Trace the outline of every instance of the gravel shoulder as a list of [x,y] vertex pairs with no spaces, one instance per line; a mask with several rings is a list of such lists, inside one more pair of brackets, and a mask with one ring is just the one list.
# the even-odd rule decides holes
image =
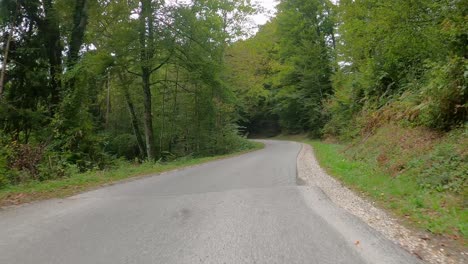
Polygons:
[[450,264],[455,263],[468,263],[467,253],[462,252],[457,256],[447,256],[445,249],[428,242],[427,237],[403,226],[394,218],[382,209],[376,207],[374,203],[367,200],[359,196],[349,189],[341,184],[338,180],[330,176],[321,168],[316,159],[313,150],[311,146],[307,144],[302,144],[302,148],[297,158],[297,168],[298,178],[307,185],[320,188],[330,199],[334,203],[360,219],[379,232],[385,237],[414,255],[428,263],[446,263]]

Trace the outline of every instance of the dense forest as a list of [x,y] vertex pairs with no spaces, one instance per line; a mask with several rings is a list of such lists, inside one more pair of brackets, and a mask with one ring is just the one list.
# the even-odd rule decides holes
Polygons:
[[[258,11],[249,0],[196,0],[183,3],[145,0],[1,0],[0,40],[2,68],[0,78],[0,186],[32,180],[44,180],[67,176],[69,170],[83,171],[107,168],[116,159],[135,161],[168,161],[187,156],[212,156],[250,147],[244,136],[267,137],[282,134],[307,133],[310,137],[331,139],[358,145],[390,125],[405,129],[415,129],[440,139],[449,134],[451,141],[461,143],[445,152],[455,172],[427,183],[466,191],[466,125],[468,111],[466,87],[467,71],[467,8],[464,0],[343,0],[335,2],[327,0],[283,0],[278,2],[277,14],[252,37],[248,17]],[[427,158],[430,164],[446,162],[434,156]],[[399,164],[396,171],[404,171],[406,165]]]
[[270,127],[289,133],[310,132],[314,136],[333,136],[345,139],[355,138],[367,126],[369,130],[377,126],[376,122],[399,121],[415,126],[420,126],[447,131],[464,124],[467,117],[466,71],[467,41],[466,3],[462,1],[446,1],[420,0],[416,1],[342,0],[335,6],[331,1],[319,0],[311,1],[285,0],[279,3],[276,17],[262,27],[256,37],[230,45],[227,58],[231,66],[232,80],[243,103],[243,115],[252,132],[260,132],[265,124],[277,124]]
[[239,136],[237,125],[236,97],[225,81],[225,50],[232,42],[248,33],[245,18],[255,11],[248,1],[224,1],[202,0],[187,4],[166,4],[162,1],[143,0],[139,1],[53,0],[40,1],[2,0],[0,25],[2,68],[0,85],[0,118],[1,122],[0,143],[0,183],[18,183],[29,180],[44,180],[65,176],[69,169],[87,170],[103,168],[110,165],[114,159],[123,157],[132,160],[168,161],[183,156],[203,156],[221,154],[248,147],[250,143]]
[[381,0],[341,0],[336,4],[326,0],[303,1],[299,0],[284,0],[279,2],[276,16],[263,26],[254,37],[236,42],[228,47],[226,59],[230,76],[228,80],[240,101],[240,123],[250,135],[264,137],[280,133],[289,134],[307,133],[309,137],[347,143],[346,153],[350,158],[375,163],[394,176],[410,172],[420,186],[426,188],[467,193],[468,157],[468,145],[466,127],[468,108],[468,95],[466,89],[468,73],[468,39],[467,10],[466,1],[450,0],[385,1]]

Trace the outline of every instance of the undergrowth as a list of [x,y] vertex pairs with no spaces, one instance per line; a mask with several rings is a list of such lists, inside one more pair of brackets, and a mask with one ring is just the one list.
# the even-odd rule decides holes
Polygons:
[[384,206],[416,226],[427,230],[433,233],[447,236],[455,240],[467,241],[468,237],[468,214],[466,197],[468,197],[467,179],[468,171],[467,153],[468,145],[466,129],[458,129],[444,135],[426,129],[416,128],[404,128],[391,125],[387,125],[377,130],[375,134],[366,139],[357,141],[351,145],[331,144],[318,141],[306,141],[313,146],[320,164],[332,175],[336,177],[346,184],[378,201]]
[[[203,163],[244,153],[263,148],[263,143],[249,141],[249,145],[244,143],[243,147],[233,153],[222,155],[196,158],[190,157],[182,157],[170,162],[150,162],[136,163],[121,159],[116,161],[113,166],[104,170],[93,170],[85,172],[75,172],[67,174],[67,176],[58,179],[42,180],[32,180],[18,184],[7,184],[0,188],[0,206],[5,205],[17,204],[37,200],[68,196],[107,184],[116,182],[130,178],[145,175],[150,175]],[[0,180],[2,179],[0,173]]]

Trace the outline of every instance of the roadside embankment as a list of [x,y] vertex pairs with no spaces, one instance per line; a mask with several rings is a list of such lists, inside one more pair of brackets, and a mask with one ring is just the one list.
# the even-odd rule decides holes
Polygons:
[[[414,229],[405,227],[398,218],[391,213],[382,210],[378,204],[358,195],[353,191],[345,186],[338,180],[328,175],[321,167],[318,162],[310,145],[303,143],[303,147],[298,157],[298,176],[309,185],[316,186],[322,189],[327,196],[336,204],[362,220],[389,239],[407,250],[421,259],[429,263],[464,263],[467,259],[465,253],[460,250],[453,250],[447,249],[447,246],[442,246],[435,241],[428,241],[432,239],[427,233],[418,231]],[[322,144],[314,141],[313,145]],[[356,170],[359,167],[355,166]]]
[[431,263],[464,263],[468,261],[467,239],[468,211],[466,207],[468,167],[467,157],[468,137],[463,129],[454,130],[449,133],[438,133],[424,128],[405,128],[391,125],[387,125],[380,128],[368,137],[364,137],[349,144],[341,144],[309,140],[303,136],[283,137],[283,139],[290,139],[306,143],[299,157],[298,168],[310,184],[319,186],[338,204],[360,218],[392,240],[401,245],[409,251]]

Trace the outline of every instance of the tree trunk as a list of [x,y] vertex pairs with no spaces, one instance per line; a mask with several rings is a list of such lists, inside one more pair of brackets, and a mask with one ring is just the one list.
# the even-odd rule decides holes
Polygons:
[[53,114],[58,105],[60,101],[60,95],[62,84],[61,85],[62,65],[62,55],[63,47],[61,43],[60,31],[57,14],[52,5],[52,0],[45,0],[44,2],[45,20],[43,24],[42,21],[38,21],[39,24],[44,26],[41,27],[46,37],[45,41],[46,43],[46,48],[49,61],[49,69],[51,78],[49,83],[51,92],[51,114]]
[[179,69],[177,64],[176,67],[176,79],[175,84],[173,102],[172,117],[172,121],[170,127],[170,135],[169,150],[170,152],[174,151],[172,149],[173,144],[175,144],[175,137],[176,139],[174,128],[176,122],[177,108],[178,85],[179,77]]
[[[84,36],[88,20],[87,8],[88,8],[87,0],[75,0],[75,7],[73,15],[73,27],[70,38],[70,43],[68,49],[67,57],[67,61],[66,68],[67,66],[67,71],[71,71],[73,69],[79,58],[79,52],[84,41]],[[65,83],[65,88],[66,92],[72,92],[75,88],[75,82],[76,78],[72,75],[70,79]],[[76,98],[76,100],[80,100],[82,98]],[[72,116],[67,118],[73,118]]]
[[106,88],[107,92],[106,99],[106,105],[105,122],[105,127],[108,128],[109,122],[110,110],[111,106],[110,99],[110,72],[107,73],[106,84]]
[[150,62],[154,56],[153,41],[153,23],[152,16],[153,14],[150,0],[141,0],[140,26],[139,31],[140,53],[141,72],[144,106],[144,126],[147,158],[154,161],[155,157],[154,136],[152,114],[152,104],[151,81],[151,75]]
[[196,121],[196,146],[195,146],[197,154],[201,153],[200,152],[200,122],[199,103],[199,97],[198,84],[195,84],[195,103]]
[[88,20],[87,7],[87,0],[75,0],[75,8],[73,18],[73,27],[70,42],[67,61],[67,67],[72,68],[78,59],[79,51],[83,43],[84,35]]
[[35,6],[27,3],[29,1],[20,1],[18,2],[26,12],[31,19],[37,23],[39,31],[41,31],[46,52],[49,64],[49,69],[50,77],[49,82],[50,98],[51,96],[49,107],[51,116],[55,113],[57,107],[60,102],[60,96],[62,84],[61,80],[62,70],[62,58],[63,46],[61,40],[60,29],[57,12],[53,5],[53,0],[43,0],[43,16],[40,14]]
[[168,68],[166,67],[165,77],[165,81],[163,85],[162,98],[162,111],[161,118],[162,118],[161,122],[161,126],[159,142],[159,155],[162,156],[163,148],[164,135],[165,131],[165,104],[166,96],[165,98],[166,92],[167,80]]
[[143,79],[144,111],[144,124],[145,134],[146,146],[147,158],[150,160],[155,160],[154,133],[153,129],[152,110],[152,96],[150,88],[150,75],[146,69],[143,69],[143,74],[142,81]]
[[16,8],[15,15],[12,19],[10,25],[10,29],[8,35],[7,41],[6,42],[3,60],[2,65],[2,69],[0,75],[0,100],[3,96],[5,79],[6,71],[6,67],[8,62],[8,58],[10,46],[14,30],[15,21],[19,6],[17,1],[16,3]]
[[8,57],[11,39],[12,39],[13,29],[14,28],[11,28],[9,33],[5,48],[3,61],[2,64],[2,69],[0,75],[0,99],[3,97],[4,85],[5,80],[6,68],[8,61]]
[[131,122],[133,131],[136,138],[141,158],[143,158],[146,156],[145,145],[138,122],[138,120],[133,102],[131,98],[127,84],[127,83],[124,79],[121,73],[118,74],[121,83],[124,95],[130,115]]

